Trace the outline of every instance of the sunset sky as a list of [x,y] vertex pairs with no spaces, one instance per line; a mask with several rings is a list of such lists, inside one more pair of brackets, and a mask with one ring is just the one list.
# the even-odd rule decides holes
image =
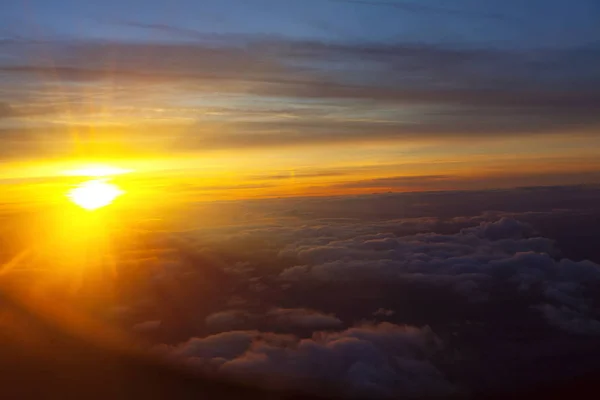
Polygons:
[[[564,390],[570,400],[600,389],[600,53],[600,0],[0,0],[0,359],[0,398],[195,398],[191,393],[222,399],[286,398],[278,390],[291,390],[291,398],[304,398],[304,392],[339,398],[491,398],[523,398],[517,391],[572,382],[576,390]],[[154,361],[174,370],[166,374],[143,366]],[[217,388],[241,382],[243,396]],[[555,398],[554,385],[544,395],[526,394],[526,398]],[[171,380],[171,372],[182,375],[185,381]],[[256,398],[251,391],[274,391]]]
[[64,179],[65,172],[95,163],[133,171],[131,179],[197,200],[404,191],[473,189],[600,182],[599,131],[600,119],[600,25],[596,22],[600,4],[594,0],[571,2],[544,0],[461,1],[293,0],[177,0],[173,1],[7,0],[0,4],[0,172],[4,201],[21,200],[33,186]]

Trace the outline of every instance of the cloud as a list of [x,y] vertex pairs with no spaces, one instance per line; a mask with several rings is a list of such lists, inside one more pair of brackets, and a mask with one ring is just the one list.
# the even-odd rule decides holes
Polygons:
[[136,324],[132,327],[133,331],[138,332],[147,332],[157,330],[161,325],[161,321],[157,320],[155,321],[148,321]]
[[[328,186],[329,189],[354,189],[371,190],[375,192],[390,191],[449,191],[459,189],[471,190],[475,189],[502,188],[512,188],[532,184],[541,185],[563,183],[593,183],[600,182],[600,172],[595,168],[585,171],[562,172],[561,168],[557,167],[553,172],[520,171],[493,173],[478,176],[436,175],[393,176],[389,177],[350,181],[339,183],[333,183]],[[320,187],[314,186],[315,191]]]
[[334,316],[321,313],[313,310],[301,309],[294,309],[277,308],[270,310],[267,314],[267,318],[273,318],[276,324],[286,327],[305,328],[313,330],[334,329],[342,326],[342,321]]
[[521,239],[533,236],[535,232],[532,226],[526,223],[513,219],[504,217],[495,222],[482,222],[478,227],[472,228],[468,228],[463,230],[464,233],[470,233],[472,232],[483,238],[487,238],[491,240],[510,239]]
[[380,308],[373,313],[374,316],[379,317],[388,317],[393,316],[395,312],[393,310],[383,309],[385,308]]
[[[492,301],[490,295],[499,287],[510,286],[517,296],[527,294],[541,303],[551,302],[574,312],[577,317],[575,323],[582,324],[586,317],[588,326],[595,326],[596,316],[590,313],[580,314],[592,306],[594,299],[588,294],[600,281],[600,266],[588,261],[577,262],[566,259],[557,260],[551,256],[557,253],[551,240],[534,236],[535,231],[530,225],[510,218],[502,218],[494,222],[482,222],[478,226],[464,229],[457,233],[446,235],[432,233],[420,234],[399,237],[391,233],[364,234],[345,239],[334,239],[323,241],[317,238],[300,238],[294,243],[288,245],[280,252],[280,257],[296,260],[298,264],[282,271],[279,276],[280,280],[301,285],[311,281],[331,283],[341,285],[367,283],[387,284],[394,281],[406,284],[429,285],[436,288],[445,287],[473,302]],[[574,317],[570,314],[554,312],[546,307],[542,307],[543,314],[555,326],[577,332],[569,324],[555,323],[563,317]]]
[[165,34],[182,37],[197,39],[206,39],[210,37],[210,35],[201,32],[194,29],[177,26],[173,25],[158,23],[145,23],[137,21],[120,21],[115,23],[119,25],[151,30],[157,31]]
[[454,180],[457,178],[449,175],[421,175],[419,176],[404,176],[380,178],[368,180],[363,180],[339,184],[334,186],[342,188],[391,188],[396,187],[409,188],[413,187],[420,188],[431,184],[440,183],[450,180]]
[[[114,115],[140,118],[141,108],[155,111],[141,113],[145,122],[164,121],[165,115],[198,122],[181,140],[179,148],[224,148],[396,140],[408,140],[453,137],[495,137],[509,135],[576,131],[592,135],[600,122],[600,79],[598,75],[599,54],[595,49],[518,51],[456,48],[407,43],[384,44],[335,43],[274,38],[231,36],[214,43],[187,43],[65,42],[31,43],[30,52],[38,48],[52,55],[53,66],[32,64],[23,52],[24,46],[3,45],[3,51],[16,61],[0,66],[0,73],[20,96],[9,100],[13,110],[29,108],[61,114],[67,110],[96,117],[100,109],[109,109]],[[197,106],[182,109],[180,100],[193,97],[210,92],[214,110]],[[242,108],[243,112],[218,117],[233,93],[247,100],[232,108]],[[64,82],[60,97],[42,90],[49,80]],[[95,89],[81,92],[75,84],[89,82]],[[211,129],[201,128],[217,121],[219,135],[210,135]],[[266,98],[279,97],[284,105],[275,107]]]
[[10,104],[0,102],[0,119],[5,118],[10,118],[10,117],[14,116],[14,112]]
[[[393,320],[401,322],[408,315],[383,287],[394,286],[407,293],[420,288],[405,301],[419,305],[432,295],[440,301],[469,308],[484,304],[494,308],[514,297],[549,322],[539,306],[543,304],[568,308],[592,324],[599,316],[589,312],[597,300],[593,289],[600,280],[600,268],[596,263],[562,258],[553,240],[539,235],[538,229],[522,220],[542,221],[542,227],[559,218],[566,221],[579,214],[573,210],[553,211],[557,205],[578,207],[579,201],[595,197],[593,189],[567,190],[558,188],[528,188],[490,192],[390,194],[374,196],[349,196],[337,198],[298,199],[258,202],[252,212],[268,212],[269,217],[290,218],[289,209],[295,210],[292,219],[281,225],[276,218],[271,224],[255,225],[247,229],[240,225],[222,229],[219,247],[225,253],[234,246],[239,249],[263,248],[262,255],[239,250],[240,260],[245,260],[263,286],[259,297],[271,305],[272,296],[279,298],[281,289],[286,291],[287,303],[279,308],[322,309],[335,313],[337,319],[346,323],[358,317],[369,318],[377,308],[394,310]],[[337,291],[343,296],[380,287],[380,293],[365,294],[364,309],[354,312],[331,300],[321,288]],[[541,212],[488,212],[472,217],[447,217],[466,210],[456,205],[465,203],[474,204],[470,212],[496,206],[512,209],[535,206]],[[285,324],[266,324],[262,316],[254,322],[271,330],[284,329]],[[440,218],[398,218],[402,215],[434,215],[439,211],[448,216]],[[587,200],[580,204],[584,207],[593,207]],[[260,272],[266,265],[269,272],[266,276]],[[304,296],[315,297],[309,302]],[[350,214],[354,218],[340,218]],[[562,199],[563,192],[569,199]]]
[[[594,227],[597,188],[549,188],[526,188],[503,191],[397,194],[212,203],[185,210],[187,219],[203,223],[196,229],[180,233],[187,246],[180,262],[160,263],[154,269],[140,264],[137,279],[126,278],[131,316],[142,321],[163,321],[151,338],[193,367],[259,383],[308,387],[312,384],[337,385],[349,392],[392,396],[452,393],[454,386],[494,391],[561,378],[574,365],[582,372],[598,361],[596,345],[600,317],[597,312],[600,266],[594,262],[560,258],[553,240],[540,235],[547,226],[572,236],[577,231],[576,241],[590,233],[581,220]],[[133,285],[159,273],[152,286],[130,292]],[[226,222],[207,223],[217,210],[227,216]],[[135,306],[139,299],[153,299],[143,306]],[[430,326],[435,335],[426,328],[410,328],[405,326]],[[176,260],[179,254],[170,252],[167,258]],[[389,324],[358,323],[371,320]],[[575,225],[564,225],[558,220],[571,221]],[[254,291],[257,283],[263,286],[261,291]],[[225,271],[226,280],[216,271]]]
[[251,333],[243,331],[232,331],[210,336],[203,338],[193,338],[173,349],[175,355],[191,358],[192,357],[201,359],[221,361],[222,360],[232,359],[244,353],[252,344],[255,335]]
[[362,325],[339,332],[317,332],[309,339],[300,339],[294,336],[254,331],[229,332],[202,338],[194,338],[173,348],[172,353],[205,370],[215,370],[228,375],[244,379],[258,379],[266,384],[283,381],[292,387],[300,385],[316,386],[315,382],[333,385],[340,388],[348,395],[366,394],[384,396],[427,394],[438,395],[451,393],[454,389],[432,362],[432,358],[441,347],[439,340],[429,328],[417,328],[383,323],[378,325]]
[[205,323],[210,330],[217,331],[226,331],[235,329],[239,329],[247,320],[250,316],[246,313],[242,311],[236,310],[229,310],[227,311],[223,311],[211,314],[205,318]]
[[560,329],[570,333],[581,335],[600,335],[600,321],[592,318],[589,316],[565,306],[561,306],[559,307],[548,304],[544,304],[536,307],[543,315],[550,324]]
[[506,15],[495,13],[478,13],[470,12],[458,9],[430,6],[416,2],[396,1],[366,0],[328,0],[326,1],[337,3],[359,4],[363,5],[372,6],[385,7],[413,13],[440,14],[460,17],[489,19],[494,20],[502,20],[506,21],[510,20]]
[[[276,331],[293,332],[299,330],[308,331],[332,329],[340,328],[344,323],[332,314],[325,314],[315,310],[300,308],[272,308],[265,312],[254,312],[239,310],[230,310],[218,312],[210,315],[206,317],[205,322],[208,328],[212,331],[221,331],[234,330],[262,327]],[[263,291],[269,287],[264,286]]]

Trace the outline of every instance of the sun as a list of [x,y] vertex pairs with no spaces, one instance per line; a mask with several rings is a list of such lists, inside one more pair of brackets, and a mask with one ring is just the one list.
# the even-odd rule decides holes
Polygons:
[[81,183],[76,187],[70,190],[67,195],[73,203],[87,210],[95,210],[107,206],[124,193],[118,186],[101,179],[96,179]]

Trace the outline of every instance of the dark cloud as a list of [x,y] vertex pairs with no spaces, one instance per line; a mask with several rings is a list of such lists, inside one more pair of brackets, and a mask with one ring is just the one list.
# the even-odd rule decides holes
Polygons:
[[[236,250],[240,257],[256,268],[249,276],[260,277],[266,288],[259,294],[241,291],[237,293],[248,301],[242,307],[247,315],[259,316],[251,323],[232,328],[291,334],[306,338],[307,331],[292,324],[268,324],[264,318],[270,308],[322,310],[322,314],[333,315],[342,322],[339,331],[362,319],[416,325],[430,324],[449,351],[431,361],[441,371],[482,390],[496,390],[560,378],[568,365],[582,372],[596,364],[579,356],[590,350],[600,316],[597,312],[600,265],[591,262],[570,260],[560,255],[553,240],[539,235],[539,221],[551,221],[560,230],[559,219],[570,221],[580,214],[591,221],[589,206],[595,192],[592,188],[551,188],[527,188],[505,191],[358,196],[312,199],[265,200],[244,208],[245,212],[267,212],[270,217],[287,215],[268,222],[244,228],[242,223],[218,230],[223,254],[231,254],[231,249],[260,248],[265,258],[252,251]],[[525,207],[540,210],[535,212],[495,211],[472,216],[398,219],[402,215],[444,212],[440,215],[458,215],[464,202],[470,203],[470,212],[487,207],[514,209]],[[555,356],[557,345],[561,350],[562,363],[548,363],[542,372],[534,366]],[[499,366],[529,371],[518,376],[499,372]],[[263,367],[252,362],[242,375]],[[297,209],[292,220],[283,210]],[[330,210],[338,210],[337,218],[331,216]],[[268,311],[256,312],[257,304]],[[536,223],[535,228],[521,219]],[[200,241],[212,235],[208,232]]]
[[373,316],[378,317],[388,317],[393,316],[395,312],[393,310],[383,309],[385,308],[380,308],[373,313]]
[[[548,303],[571,309],[591,324],[600,317],[591,312],[596,297],[589,294],[600,281],[600,266],[588,261],[578,262],[560,258],[552,240],[538,236],[534,228],[528,224],[514,219],[504,217],[494,221],[483,221],[479,218],[465,219],[466,228],[461,221],[452,222],[456,233],[447,234],[427,233],[408,234],[443,227],[435,220],[380,221],[374,222],[342,220],[325,223],[315,219],[314,224],[300,227],[267,226],[240,233],[233,233],[227,241],[238,246],[247,241],[256,246],[261,237],[268,238],[271,248],[270,255],[279,248],[280,265],[291,265],[279,273],[278,279],[288,284],[286,291],[314,282],[343,287],[358,285],[384,285],[394,283],[404,285],[427,285],[433,290],[447,290],[474,303],[492,301],[494,292],[501,287],[528,298],[531,305],[536,307]],[[261,291],[268,293],[274,288],[268,280],[263,282]]]
[[[53,72],[65,71],[65,78],[88,77],[113,79],[149,76],[164,77],[189,83],[195,79],[214,79],[243,80],[292,86],[289,93],[298,96],[365,98],[411,102],[456,102],[460,104],[521,105],[570,106],[598,105],[598,78],[595,66],[600,62],[600,53],[594,49],[541,51],[524,53],[512,51],[448,48],[417,44],[347,44],[275,39],[233,37],[220,43],[217,47],[205,44],[140,44],[115,42],[63,43],[45,44],[46,51],[55,52],[57,56],[53,66],[22,64],[4,65],[2,70],[11,73],[47,73],[49,79]],[[297,60],[318,62],[337,61],[347,62],[334,78],[328,74],[327,65],[314,64],[308,69],[293,66]],[[365,67],[384,67],[377,76],[348,75],[354,68],[352,62]],[[20,46],[12,49],[18,60]],[[573,60],[581,61],[584,65],[574,65]],[[157,58],[152,54],[161,54],[169,56]],[[394,77],[402,71],[407,75]],[[553,81],[555,87],[545,87]],[[111,65],[106,63],[110,54]],[[417,70],[421,75],[415,76]]]
[[[195,284],[188,274],[180,278],[185,288],[202,287],[189,293],[200,293],[215,285],[224,296],[220,301],[198,300],[188,293],[177,302],[188,310],[174,319],[196,320],[200,323],[180,334],[176,340],[163,340],[169,353],[183,358],[194,367],[267,384],[337,383],[353,391],[363,390],[370,395],[431,393],[426,386],[447,390],[451,386],[494,392],[562,379],[567,375],[585,372],[597,366],[598,309],[600,281],[600,264],[582,260],[585,252],[568,250],[567,256],[557,249],[565,242],[561,234],[599,237],[594,221],[598,214],[597,187],[530,187],[510,190],[395,194],[229,202],[208,207],[205,215],[214,215],[217,209],[229,219],[214,226],[203,226],[186,233],[195,252],[210,252],[219,262],[202,261],[195,264],[200,272],[213,265],[236,279],[207,285],[204,279]],[[434,346],[420,356],[414,345],[401,345],[401,340],[381,344],[379,333],[361,338],[359,344],[332,348],[336,341],[356,343],[355,338],[383,328],[363,321],[388,321],[395,330],[404,325],[430,326],[436,337]],[[162,320],[161,330],[173,329],[173,321],[151,313],[138,321]],[[170,286],[170,298],[180,298],[181,287]],[[378,352],[402,363],[387,363],[375,356]],[[197,220],[209,220],[198,213]]]
[[221,311],[210,315],[205,318],[205,322],[208,328],[215,331],[227,331],[232,330],[239,329],[244,326],[245,322],[252,316],[247,313],[243,311],[237,310],[230,310],[226,311]]
[[334,316],[321,313],[313,310],[301,309],[294,309],[277,308],[270,310],[267,314],[267,318],[272,318],[277,322],[275,324],[300,328],[308,328],[314,330],[332,329],[339,328],[343,325],[342,321]]
[[[598,187],[550,187],[472,192],[443,192],[257,200],[190,205],[185,211],[186,228],[148,235],[119,259],[130,260],[119,264],[115,279],[117,307],[110,316],[130,332],[134,331],[194,367],[268,385],[340,385],[344,390],[374,395],[445,394],[462,387],[493,392],[556,380],[600,366],[598,360],[600,264],[584,259],[595,252],[574,246],[572,241],[597,249],[598,229]],[[2,223],[8,230],[2,248],[6,250],[15,234],[7,220]],[[557,251],[566,242],[566,252]]]
[[51,105],[45,106],[39,106],[23,104],[18,104],[18,107],[16,109],[12,104],[5,102],[0,102],[0,120],[7,118],[29,117],[47,114],[51,114],[55,109]]
[[568,332],[580,335],[600,335],[600,321],[591,319],[580,312],[566,306],[555,306],[548,304],[544,304],[536,307],[541,311],[548,322],[554,326],[567,332]]
[[534,230],[532,226],[517,220],[508,218],[502,218],[496,222],[482,222],[478,227],[472,228],[468,228],[463,230],[464,233],[473,233],[480,237],[492,240],[509,239],[520,239],[533,236]]
[[221,331],[236,330],[250,328],[258,328],[262,327],[280,332],[298,331],[298,330],[310,332],[316,330],[337,329],[343,327],[343,322],[333,315],[322,313],[318,311],[300,308],[272,308],[264,312],[253,312],[241,310],[229,310],[219,312],[209,315],[205,320],[207,326],[212,332]]
[[424,5],[417,2],[397,1],[362,0],[325,0],[330,2],[339,3],[358,4],[370,6],[386,7],[392,9],[396,9],[400,11],[415,13],[437,14],[441,14],[459,17],[474,18],[481,18],[495,20],[510,20],[506,15],[495,13],[475,13],[457,9]]
[[403,187],[407,188],[414,187],[422,187],[427,186],[432,183],[443,182],[451,179],[455,179],[457,178],[447,175],[424,175],[420,176],[415,176],[393,177],[365,180],[352,182],[336,185],[337,187],[352,188],[380,188]]
[[190,28],[184,28],[179,26],[160,23],[145,23],[137,21],[120,21],[116,23],[119,25],[132,27],[136,28],[147,29],[157,31],[166,34],[177,36],[198,39],[203,39],[205,40],[212,36]]
[[283,173],[268,175],[270,174],[252,176],[251,178],[258,179],[274,180],[297,179],[313,178],[328,177],[335,177],[344,176],[355,172],[360,169],[349,170],[346,169],[342,170],[328,170],[309,172],[296,171],[296,170],[291,171],[287,171]]
[[[536,135],[540,136],[563,133],[567,125],[558,125],[550,121],[540,124],[533,122],[508,122],[504,125],[489,125],[485,120],[473,125],[425,123],[421,124],[399,123],[339,122],[317,121],[296,123],[283,121],[277,124],[272,122],[242,123],[225,123],[220,126],[222,133],[218,134],[207,132],[202,123],[187,129],[186,133],[181,135],[169,144],[175,150],[250,148],[254,149],[275,147],[370,143],[385,142],[439,143],[441,141],[458,143],[466,139],[490,140]],[[580,121],[571,126],[575,134],[591,137],[596,136],[596,131]]]
[[141,333],[151,331],[153,331],[159,328],[161,324],[161,321],[148,321],[136,324],[132,327],[133,331]]
[[556,301],[567,307],[583,307],[592,305],[591,299],[573,298],[574,293],[584,293],[584,286],[600,284],[600,266],[589,262],[575,262],[565,259],[558,261],[551,257],[555,252],[552,241],[541,237],[532,237],[534,232],[531,226],[515,220],[504,218],[496,222],[484,222],[477,227],[465,229],[454,235],[426,234],[398,237],[392,233],[370,234],[361,235],[344,240],[332,240],[325,243],[319,238],[303,238],[283,249],[280,257],[297,259],[298,264],[283,271],[279,278],[285,281],[298,282],[313,280],[328,282],[375,282],[406,281],[449,287],[457,293],[480,301],[488,290],[495,285],[511,285],[518,291],[543,290],[542,299]]
[[348,395],[367,394],[378,396],[417,395],[439,395],[451,393],[455,390],[430,360],[440,348],[440,342],[430,329],[400,326],[385,323],[377,325],[362,325],[337,333],[317,332],[310,338],[302,340],[294,336],[254,331],[239,331],[223,333],[203,338],[194,338],[173,348],[172,353],[188,360],[191,364],[209,371],[214,370],[243,379],[257,379],[268,385],[285,383],[290,386],[316,387],[320,384],[336,385]]
[[[222,39],[218,45],[201,44],[142,44],[111,42],[71,43],[67,42],[44,44],[44,51],[55,54],[52,66],[30,64],[19,52],[20,47],[5,49],[19,61],[0,67],[0,73],[16,81],[45,82],[57,79],[68,82],[111,82],[111,86],[144,84],[140,99],[149,94],[168,94],[162,85],[166,84],[180,96],[206,91],[219,95],[235,93],[262,97],[277,96],[296,106],[308,98],[325,104],[335,98],[338,102],[337,118],[325,118],[317,106],[303,112],[304,120],[291,119],[252,121],[236,121],[230,128],[243,133],[227,134],[222,138],[201,135],[198,145],[228,146],[271,145],[306,142],[311,143],[450,136],[474,136],[483,137],[508,134],[528,134],[578,129],[592,134],[599,123],[600,95],[600,78],[597,71],[600,64],[600,52],[593,48],[573,50],[543,50],[527,52],[487,49],[449,48],[417,44],[394,44],[390,45],[331,43],[258,38],[234,38]],[[389,107],[402,107],[407,111],[400,116],[390,114]],[[270,107],[266,112],[282,117],[281,110]],[[266,116],[265,109],[258,109],[250,114]],[[347,121],[351,115],[356,121]]]
[[0,103],[0,119],[2,118],[6,118],[14,116],[14,112],[12,108],[9,104],[1,102]]

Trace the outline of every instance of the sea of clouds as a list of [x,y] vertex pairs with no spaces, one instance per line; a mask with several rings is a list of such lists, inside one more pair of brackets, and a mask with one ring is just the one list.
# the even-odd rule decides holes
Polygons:
[[[470,214],[415,217],[408,200],[400,194],[342,199],[277,200],[224,206],[231,221],[215,225],[198,226],[177,232],[164,232],[160,238],[148,234],[147,246],[160,255],[131,262],[138,283],[123,290],[123,304],[116,320],[155,343],[163,352],[197,369],[267,385],[334,388],[348,395],[433,395],[516,388],[581,373],[598,366],[594,342],[600,334],[599,307],[600,265],[581,257],[567,258],[555,239],[540,234],[541,221],[552,221],[553,226],[585,215],[594,220],[593,207],[517,209],[509,203],[505,210],[481,210],[474,206]],[[442,208],[447,199],[432,195],[415,200],[412,206]],[[169,248],[170,252],[156,252],[156,246]]]

